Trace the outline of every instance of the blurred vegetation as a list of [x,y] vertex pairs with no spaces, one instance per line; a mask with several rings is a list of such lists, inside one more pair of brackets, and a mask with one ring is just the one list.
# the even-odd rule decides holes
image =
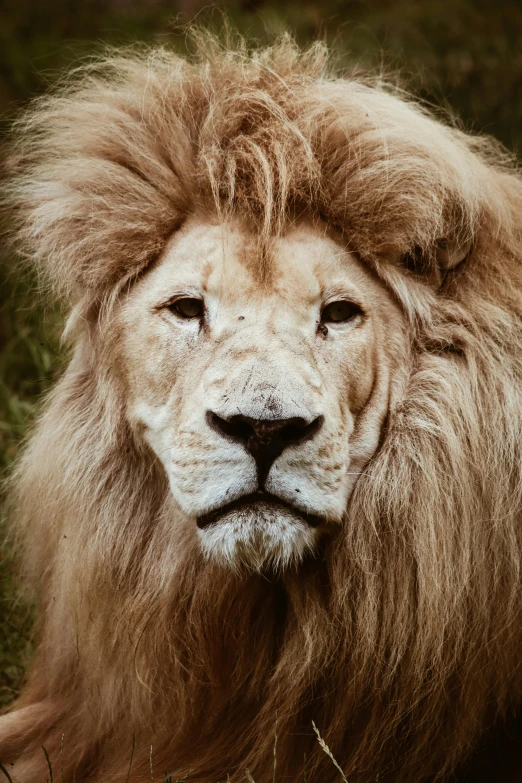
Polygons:
[[[379,67],[398,73],[405,84],[428,102],[444,108],[462,127],[494,135],[514,152],[522,147],[522,5],[520,0],[293,0],[240,0],[214,4],[198,0],[80,0],[18,0],[0,5],[0,150],[6,147],[10,123],[31,97],[43,92],[62,70],[108,45],[120,45],[137,41],[170,45],[183,50],[185,43],[180,25],[195,17],[200,22],[219,28],[223,10],[238,29],[257,41],[267,41],[284,29],[292,30],[301,44],[319,37],[332,43],[340,60],[370,68]],[[42,305],[31,280],[20,278],[13,272],[17,262],[0,241],[0,467],[7,471],[13,461],[17,445],[32,423],[37,403],[56,377],[62,362],[59,343],[60,314],[56,305]],[[30,651],[28,610],[14,603],[15,587],[14,569],[8,546],[4,546],[0,555],[0,706],[15,696]]]

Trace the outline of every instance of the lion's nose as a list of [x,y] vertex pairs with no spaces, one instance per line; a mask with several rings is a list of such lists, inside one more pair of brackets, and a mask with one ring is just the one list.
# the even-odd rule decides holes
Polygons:
[[271,466],[284,449],[291,445],[296,445],[312,438],[322,427],[324,420],[324,416],[319,416],[309,423],[303,417],[295,417],[284,419],[255,419],[241,414],[225,419],[211,411],[207,412],[207,420],[211,428],[226,437],[244,445],[256,461],[259,484],[262,489]]

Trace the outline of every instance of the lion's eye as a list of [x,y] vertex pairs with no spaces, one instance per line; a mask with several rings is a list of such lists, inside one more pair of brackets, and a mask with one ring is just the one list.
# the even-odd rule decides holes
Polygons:
[[339,323],[351,320],[362,313],[361,308],[353,302],[345,300],[340,300],[329,303],[323,310],[321,316],[321,321],[324,323]]
[[169,309],[177,315],[185,319],[190,319],[201,318],[203,314],[203,303],[200,299],[188,297],[183,297],[176,300],[169,305]]

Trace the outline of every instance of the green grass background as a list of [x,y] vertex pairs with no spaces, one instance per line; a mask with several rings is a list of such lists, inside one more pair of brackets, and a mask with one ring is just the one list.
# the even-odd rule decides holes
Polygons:
[[[382,67],[399,74],[404,83],[428,102],[444,108],[461,127],[494,135],[512,150],[519,151],[522,141],[522,0],[314,0],[286,3],[281,0],[235,0],[229,3],[205,4],[199,0],[91,0],[13,0],[0,5],[0,160],[6,154],[11,121],[32,97],[42,92],[64,69],[108,45],[127,44],[134,41],[166,44],[184,50],[184,36],[178,25],[194,18],[219,29],[223,10],[238,29],[258,41],[267,41],[286,28],[292,30],[301,44],[320,37],[332,43],[340,59],[369,68]],[[42,397],[59,374],[64,362],[59,339],[61,316],[58,305],[42,301],[30,276],[17,274],[17,261],[0,235],[0,468],[7,477],[25,434],[29,431]],[[23,680],[23,672],[31,653],[31,608],[16,600],[15,566],[7,543],[0,549],[0,708],[15,697]],[[0,523],[5,530],[5,511]]]

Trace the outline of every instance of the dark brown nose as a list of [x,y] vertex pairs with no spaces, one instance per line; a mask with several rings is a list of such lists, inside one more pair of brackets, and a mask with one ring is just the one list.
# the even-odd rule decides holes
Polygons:
[[241,414],[225,419],[208,410],[207,420],[211,428],[227,438],[244,445],[256,462],[258,473],[259,485],[262,489],[271,466],[284,449],[291,445],[296,445],[312,438],[320,429],[325,419],[321,415],[308,424],[304,418],[298,417],[283,419],[255,419]]

